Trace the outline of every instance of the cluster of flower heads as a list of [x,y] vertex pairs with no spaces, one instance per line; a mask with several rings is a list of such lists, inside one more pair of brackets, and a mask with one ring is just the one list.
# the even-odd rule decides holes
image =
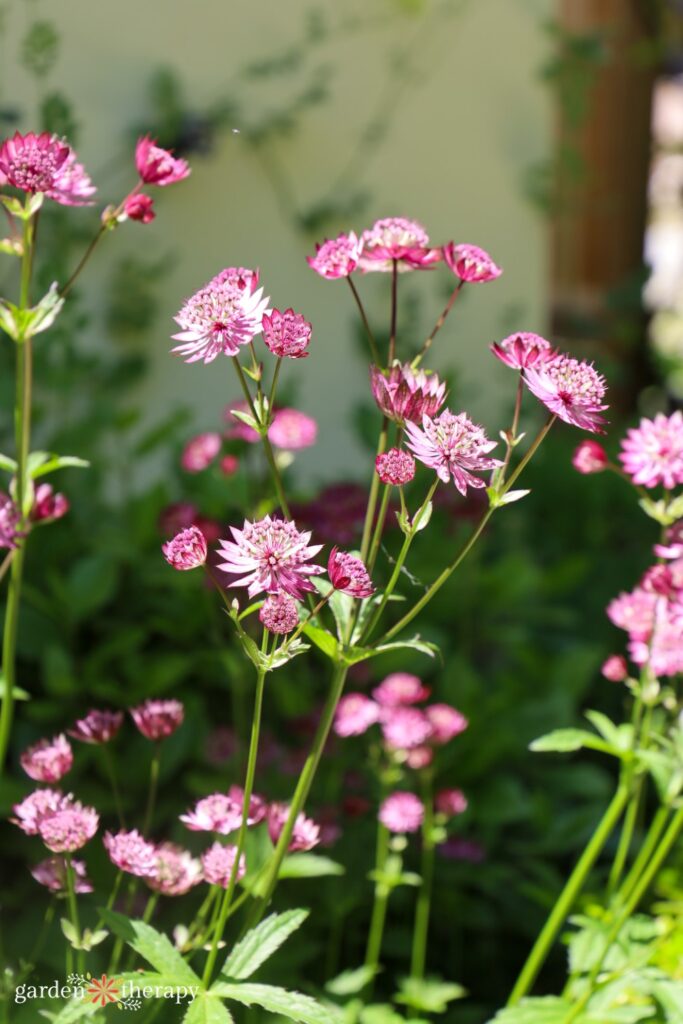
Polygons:
[[[244,792],[240,787],[234,786],[226,793],[215,793],[200,799],[195,806],[180,817],[180,821],[191,831],[213,833],[217,835],[228,836],[239,829],[243,821]],[[265,822],[271,840],[275,845],[279,839],[288,817],[289,806],[280,802],[268,802],[258,794],[253,794],[248,807],[246,823],[249,828]],[[321,842],[321,829],[319,824],[301,813],[295,820],[289,846],[290,852],[311,850]]]

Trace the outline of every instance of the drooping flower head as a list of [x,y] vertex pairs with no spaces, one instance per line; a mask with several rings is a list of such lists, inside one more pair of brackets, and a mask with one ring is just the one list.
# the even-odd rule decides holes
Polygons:
[[206,563],[207,553],[207,541],[201,530],[196,525],[183,530],[170,540],[162,545],[162,551],[167,562],[174,568],[181,571],[187,571],[198,567]]
[[62,493],[55,493],[51,484],[44,483],[36,487],[31,512],[31,521],[36,522],[47,523],[62,518],[69,510],[69,501]]
[[47,739],[42,739],[22,753],[20,760],[20,764],[28,776],[36,781],[52,783],[58,781],[71,769],[73,762],[73,752],[64,734],[60,734],[51,740]]
[[184,718],[184,706],[180,701],[172,699],[151,699],[138,706],[130,709],[130,713],[137,728],[148,740],[157,741],[168,737],[174,733],[182,723]]
[[361,599],[371,596],[375,591],[364,563],[358,558],[348,553],[339,551],[335,546],[330,553],[328,564],[328,575],[334,588],[352,597]]
[[144,193],[138,192],[127,197],[124,203],[123,212],[128,219],[146,224],[150,223],[154,220],[156,215],[153,208],[153,198]]
[[388,675],[373,691],[373,697],[381,706],[392,707],[415,704],[426,700],[430,696],[431,690],[423,684],[419,677],[408,673],[399,672]]
[[7,496],[0,492],[0,549],[7,548],[12,550],[17,547],[17,542],[23,534],[19,529],[20,517],[18,509],[14,502]]
[[[31,874],[35,880],[53,892],[66,892],[68,886],[66,860],[60,856],[54,856],[44,860],[30,868]],[[93,887],[87,876],[86,864],[82,861],[77,859],[71,859],[71,866],[73,873],[74,887],[76,894],[84,894],[93,892]]]
[[263,340],[267,347],[275,356],[295,359],[305,357],[309,354],[307,350],[311,338],[312,326],[301,314],[296,313],[290,308],[282,312],[277,309],[273,309],[270,315],[266,314],[263,318],[262,325]]
[[91,709],[83,718],[76,720],[73,726],[68,731],[69,736],[89,744],[99,744],[107,742],[115,737],[123,723],[124,716],[123,712]]
[[335,239],[326,241],[321,245],[316,245],[316,256],[307,258],[308,265],[313,269],[323,278],[331,280],[347,277],[357,268],[361,247],[361,243],[353,231],[348,234],[341,234]]
[[428,706],[424,711],[431,727],[431,742],[438,745],[445,744],[465,730],[468,726],[468,721],[464,715],[455,708],[444,703],[439,703]]
[[127,831],[121,830],[115,834],[106,832],[103,838],[103,843],[112,862],[122,871],[140,877],[149,877],[154,873],[156,866],[156,851],[154,845],[148,841],[136,830]]
[[29,194],[42,193],[62,205],[87,205],[89,197],[96,192],[81,164],[77,162],[75,154],[67,144],[48,132],[37,135],[31,132],[23,136],[17,132],[13,137],[4,141],[0,147],[0,183],[5,182]]
[[458,789],[443,789],[436,793],[434,801],[435,809],[438,813],[450,818],[463,813],[467,808],[468,804],[467,799],[462,791]]
[[294,599],[285,593],[269,595],[259,611],[259,619],[266,629],[275,634],[282,635],[292,632],[299,624],[299,617],[298,606]]
[[658,413],[653,420],[643,418],[637,428],[630,429],[622,442],[619,458],[623,465],[625,471],[632,479],[635,484],[651,488],[660,484],[667,488],[672,488],[683,483],[683,414],[679,409],[670,416]]
[[245,521],[242,530],[231,527],[232,541],[220,541],[219,554],[226,560],[218,566],[224,571],[239,578],[230,583],[231,587],[245,586],[251,598],[260,593],[274,594],[283,591],[299,601],[306,592],[315,590],[309,576],[321,574],[323,568],[310,562],[320,550],[322,545],[309,545],[311,532],[300,532],[293,522],[267,517],[255,522]]
[[[237,853],[237,847],[233,845],[223,845],[216,841],[214,844],[201,854],[201,863],[205,880],[210,884],[217,885],[227,889],[230,883],[235,865]],[[244,877],[246,870],[246,859],[242,853],[236,875],[237,881]]]
[[251,271],[248,276],[240,273],[241,268],[227,268],[187,300],[174,319],[181,328],[180,332],[173,335],[173,339],[182,342],[171,351],[181,356],[189,363],[200,361],[210,363],[220,355],[235,356],[243,345],[249,344],[260,331],[263,318],[267,312],[269,299],[263,296],[263,289],[256,287],[257,274]]
[[149,887],[165,896],[183,896],[204,878],[201,863],[186,850],[172,843],[165,842],[154,847],[155,863],[152,873],[145,876],[146,883]]
[[152,184],[162,187],[175,183],[189,176],[190,168],[185,160],[174,157],[171,152],[158,146],[155,140],[147,136],[139,138],[136,146],[135,157],[136,167],[141,180],[147,184]]
[[565,355],[559,355],[553,359],[535,364],[524,371],[524,379],[531,392],[554,414],[565,422],[594,433],[604,433],[605,418],[600,414],[608,407],[603,401],[606,391],[605,379],[590,364]]
[[452,241],[443,247],[443,259],[451,271],[465,283],[483,283],[491,281],[497,278],[502,274],[502,270],[486,251],[475,245],[465,244],[456,245]]
[[184,447],[181,459],[181,466],[186,472],[196,473],[205,470],[216,458],[221,448],[222,442],[221,436],[216,432],[204,432],[190,439]]
[[57,789],[38,789],[31,793],[19,803],[13,806],[15,817],[9,820],[16,825],[27,835],[37,835],[40,823],[48,817],[73,805],[73,796],[64,794]]
[[377,456],[375,462],[376,471],[382,483],[386,485],[400,486],[409,483],[415,476],[415,460],[410,453],[398,448],[392,448]]
[[380,719],[380,708],[377,703],[361,693],[348,693],[341,698],[337,706],[334,721],[334,730],[336,734],[342,737],[356,736],[364,733]]
[[406,791],[398,791],[387,797],[380,806],[379,815],[379,820],[390,832],[398,834],[411,833],[420,830],[424,817],[424,807],[421,800],[413,793]]
[[380,721],[385,743],[393,750],[410,750],[423,746],[432,736],[432,727],[424,711],[414,707],[406,706],[385,706],[382,710]]
[[496,357],[506,365],[513,369],[521,370],[553,357],[555,354],[550,342],[541,336],[532,332],[520,332],[510,335],[491,346],[491,350]]
[[420,370],[414,371],[409,364],[394,363],[386,374],[376,366],[371,366],[370,371],[372,393],[378,407],[386,416],[397,422],[410,421],[420,423],[425,415],[434,416],[442,406],[446,396],[446,386],[435,373],[430,373]]
[[[304,852],[313,849],[320,841],[320,828],[318,824],[300,812],[295,821],[288,847],[289,852]],[[267,822],[269,835],[273,844],[277,844],[288,817],[289,811],[288,805],[280,803],[272,803],[268,809]]]
[[496,443],[488,439],[482,427],[475,425],[464,412],[455,416],[450,410],[446,410],[434,419],[424,415],[421,429],[412,422],[406,422],[407,444],[417,459],[436,471],[438,478],[447,483],[451,477],[458,491],[464,496],[468,487],[485,488],[486,482],[472,473],[476,470],[489,470],[501,465],[499,460],[489,457],[487,453],[496,447]]
[[77,801],[72,802],[51,814],[41,818],[38,823],[38,831],[44,843],[52,852],[59,853],[73,852],[86,844],[95,834],[99,825],[99,816],[94,808],[86,806]]
[[317,436],[317,423],[313,418],[298,410],[289,408],[275,410],[268,432],[268,437],[272,445],[277,448],[288,451],[295,451],[310,447],[315,444]]
[[600,443],[592,439],[585,439],[578,445],[573,454],[572,459],[572,465],[579,472],[585,475],[593,474],[604,471],[607,467],[609,461],[606,451]]
[[399,217],[378,219],[370,229],[365,230],[361,237],[362,248],[358,265],[363,272],[372,272],[376,271],[391,272],[395,261],[400,272],[428,267],[441,259],[441,250],[429,247],[429,238],[423,226],[415,221]]

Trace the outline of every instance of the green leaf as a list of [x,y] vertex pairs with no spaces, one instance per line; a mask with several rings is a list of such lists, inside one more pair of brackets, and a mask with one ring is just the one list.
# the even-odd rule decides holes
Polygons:
[[60,918],[60,926],[64,936],[72,947],[76,948],[78,937],[74,926],[70,920],[66,918]]
[[574,728],[554,730],[532,742],[529,749],[535,752],[570,752],[584,748],[588,748],[610,753],[617,753],[613,748],[588,731]]
[[347,664],[352,665],[378,656],[389,651],[409,649],[421,652],[433,658],[439,653],[438,645],[422,640],[418,635],[409,640],[389,642],[372,648],[352,647],[344,651],[344,659]]
[[609,745],[619,750],[629,750],[631,746],[633,734],[632,727],[627,724],[619,726],[615,725],[605,714],[596,710],[586,710],[585,716],[602,736]]
[[116,935],[122,939],[160,973],[174,976],[176,985],[193,986],[201,986],[199,979],[167,937],[142,920],[132,920],[117,912],[102,907],[99,914]]
[[17,464],[15,460],[5,455],[0,454],[0,469],[4,470],[13,474],[17,471]]
[[[27,691],[15,686],[12,691],[15,699],[20,700],[30,700],[31,696]],[[4,697],[5,691],[5,678],[0,674],[0,699]]]
[[308,916],[308,910],[295,909],[283,913],[271,915],[244,936],[233,949],[223,965],[221,975],[231,979],[243,980],[250,977],[265,961],[269,959],[294,931],[300,927]]
[[310,853],[294,853],[285,857],[281,866],[278,877],[282,879],[294,879],[344,875],[345,869],[342,865],[328,857]]
[[284,645],[272,655],[268,656],[262,656],[263,667],[270,669],[276,669],[286,664],[298,656],[305,653],[310,649],[310,645],[304,643],[299,638],[291,643]]
[[438,978],[404,978],[400,980],[399,992],[394,998],[396,1002],[403,1004],[424,1013],[442,1013],[446,1011],[450,1002],[462,998],[466,995],[466,991],[460,984],[444,981]]
[[232,984],[219,981],[211,987],[211,993],[243,1004],[247,1006],[257,1005],[270,1012],[278,1014],[303,1024],[341,1024],[341,1015],[336,1009],[325,1007],[314,999],[297,992],[273,986],[253,983],[241,984]]
[[333,995],[343,997],[356,994],[362,991],[377,973],[377,969],[369,965],[364,965],[356,969],[344,971],[336,977],[326,983],[325,989]]
[[52,1024],[74,1024],[78,1021],[87,1018],[92,1018],[98,1015],[102,1020],[102,1008],[88,1000],[76,999],[68,1003],[55,1015],[50,1015],[49,1019],[51,1020]]
[[221,1001],[210,993],[202,992],[196,998],[189,1007],[183,1019],[183,1024],[234,1024],[234,1019],[228,1010]]
[[[572,1007],[572,1003],[559,997],[548,996],[544,997],[524,998],[518,1005],[505,1008],[498,1012],[489,1024],[533,1024],[563,1024]],[[580,1024],[581,1017],[575,1023]]]
[[433,511],[433,504],[430,500],[425,507],[417,512],[412,522],[411,527],[412,532],[419,533],[427,527],[432,517]]
[[338,654],[338,643],[335,637],[326,631],[318,627],[309,624],[304,628],[303,632],[312,642],[317,647],[328,657],[333,660],[337,658]]
[[54,454],[49,454],[47,460],[43,461],[41,465],[37,466],[33,471],[29,471],[29,475],[34,479],[47,475],[57,470],[65,468],[87,468],[91,465],[87,460],[74,456],[61,456]]

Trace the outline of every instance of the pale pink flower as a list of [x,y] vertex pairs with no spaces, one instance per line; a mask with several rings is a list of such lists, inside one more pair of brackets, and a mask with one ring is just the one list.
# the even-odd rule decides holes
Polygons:
[[13,811],[18,816],[9,820],[16,825],[27,835],[38,835],[40,823],[48,817],[73,805],[73,797],[54,789],[38,789],[31,793],[19,803],[13,806]]
[[67,730],[70,736],[87,744],[99,744],[107,742],[115,737],[123,723],[124,712],[90,709],[84,718],[75,721],[71,729]]
[[236,473],[239,467],[239,460],[236,455],[228,454],[221,458],[219,466],[222,474],[226,477],[231,477]]
[[69,155],[55,175],[53,187],[46,192],[47,197],[61,205],[72,206],[85,206],[92,205],[90,198],[97,191],[81,163],[77,162],[75,154],[71,150]]
[[[304,852],[312,849],[320,843],[320,826],[301,812],[296,818],[288,847],[288,852]],[[267,820],[268,830],[271,841],[275,845],[278,841],[288,817],[289,811],[288,805],[280,803],[274,803],[269,806]]]
[[254,522],[245,521],[242,531],[231,526],[232,541],[220,541],[219,555],[226,559],[218,566],[224,571],[239,578],[230,583],[231,587],[246,586],[250,598],[260,593],[274,594],[283,591],[299,601],[305,593],[315,589],[309,577],[323,572],[322,566],[309,563],[321,549],[322,545],[309,545],[311,533],[298,531],[294,523],[266,516],[262,520]]
[[672,615],[666,601],[660,598],[657,606],[654,625],[650,637],[641,639],[632,635],[629,641],[628,648],[632,661],[638,665],[648,664],[653,674],[658,677],[665,676],[673,676],[683,672],[683,618],[677,614]]
[[655,416],[654,420],[642,419],[638,427],[629,430],[622,443],[619,458],[623,465],[625,471],[632,479],[634,484],[652,488],[660,484],[669,489],[683,482],[683,413],[679,409],[670,416],[660,413]]
[[419,747],[432,738],[432,727],[424,711],[414,707],[402,706],[385,706],[382,710],[380,721],[383,735],[388,746],[395,750],[408,750]]
[[150,223],[154,220],[156,215],[153,208],[153,198],[144,193],[138,192],[128,196],[125,201],[123,210],[125,215],[128,219],[146,224]]
[[154,868],[151,874],[145,876],[146,884],[152,889],[166,896],[180,896],[185,894],[194,886],[203,880],[203,873],[201,863],[186,850],[172,843],[164,842],[154,848],[155,861]]
[[361,245],[357,237],[352,231],[347,235],[341,234],[335,239],[326,241],[321,245],[316,245],[316,256],[307,258],[308,265],[313,269],[323,278],[331,280],[347,277],[357,268]]
[[250,268],[232,266],[223,269],[210,280],[210,285],[218,287],[226,285],[240,291],[246,289],[253,293],[258,287],[260,276],[260,272],[258,268],[254,269]]
[[585,439],[578,445],[573,454],[572,459],[572,465],[579,472],[586,475],[602,472],[608,467],[608,457],[606,451],[600,443],[592,439]]
[[299,624],[299,613],[296,601],[286,593],[277,593],[267,597],[259,612],[259,619],[266,629],[275,634],[282,635],[292,632]]
[[379,705],[362,693],[349,693],[341,697],[336,709],[334,723],[334,730],[340,737],[356,736],[364,733],[379,720],[380,710]]
[[408,673],[399,672],[388,675],[373,691],[373,697],[381,705],[388,707],[394,707],[402,705],[410,705],[424,701],[430,696],[431,690],[423,684],[419,677]]
[[549,341],[541,336],[532,332],[517,332],[492,345],[491,350],[496,357],[511,369],[521,370],[554,357],[555,353]]
[[622,682],[628,677],[628,668],[626,660],[623,656],[614,654],[608,657],[603,664],[601,670],[603,677],[612,682]]
[[76,801],[49,815],[40,819],[38,823],[38,831],[44,843],[52,852],[59,853],[72,852],[84,846],[95,834],[99,825],[99,816],[94,808],[85,806]]
[[136,830],[120,830],[116,835],[106,831],[102,841],[113,864],[121,870],[133,875],[147,878],[154,874],[156,867],[156,852],[154,844],[148,841]]
[[382,483],[386,485],[405,485],[413,479],[415,474],[415,460],[410,453],[398,448],[393,448],[377,456],[375,462],[376,471]]
[[199,800],[193,809],[180,817],[180,821],[184,823],[187,828],[193,831],[207,831],[227,835],[237,830],[242,822],[242,802],[227,794],[216,793]]
[[650,634],[654,625],[655,609],[658,598],[654,593],[638,587],[628,594],[623,592],[609,603],[606,610],[609,618],[615,626],[628,632],[633,639],[645,640]]
[[443,259],[451,271],[462,281],[469,283],[483,283],[491,281],[499,277],[503,270],[497,265],[486,251],[475,245],[465,244],[456,245],[451,242],[443,247]]
[[442,406],[446,396],[446,386],[435,373],[428,373],[422,370],[414,371],[409,364],[394,363],[387,373],[375,366],[370,367],[371,388],[376,404],[385,415],[396,422],[410,421],[420,423],[425,415],[434,416]]
[[414,770],[420,770],[428,766],[433,762],[434,756],[433,748],[426,746],[419,746],[406,752],[405,763],[408,767]]
[[45,483],[36,486],[33,505],[31,511],[31,521],[46,523],[62,518],[69,510],[69,501],[62,493],[55,493],[51,484]]
[[185,160],[173,157],[171,152],[158,146],[155,140],[147,136],[138,139],[135,154],[136,167],[141,180],[147,184],[152,184],[162,187],[169,185],[184,179],[190,174],[190,168]]
[[314,445],[317,437],[317,423],[313,418],[295,409],[284,408],[275,411],[268,432],[268,438],[274,447],[290,451],[300,450]]
[[187,529],[183,530],[170,540],[162,545],[162,552],[167,562],[174,568],[181,571],[187,571],[198,567],[206,563],[207,553],[207,541],[201,530],[196,526],[192,526]]
[[482,427],[475,425],[464,412],[455,416],[450,410],[445,410],[435,420],[424,415],[421,429],[411,422],[406,423],[407,444],[417,459],[436,471],[438,478],[445,482],[452,478],[458,491],[464,496],[469,488],[486,488],[486,481],[474,475],[472,471],[492,469],[501,465],[500,461],[487,455],[496,446],[496,442],[489,440]]
[[464,715],[453,707],[444,703],[438,703],[428,706],[425,710],[426,717],[431,727],[431,741],[436,744],[443,745],[462,732],[468,727],[468,721]]
[[[237,847],[233,845],[223,845],[216,841],[214,844],[201,854],[201,863],[205,880],[210,884],[217,885],[227,889],[230,884],[235,865],[237,853]],[[241,880],[246,872],[246,859],[242,853],[236,875],[237,881]]]
[[205,432],[196,436],[186,443],[181,458],[181,467],[188,472],[195,473],[205,470],[214,460],[221,449],[222,441],[220,434],[213,432]]
[[312,328],[311,324],[301,315],[288,308],[283,312],[273,308],[271,315],[266,314],[263,318],[262,327],[263,340],[267,347],[275,356],[295,359],[305,357],[309,354],[307,350],[311,338]]
[[[30,868],[31,874],[35,880],[53,892],[65,892],[68,888],[66,861],[62,856],[54,856],[44,860]],[[74,889],[77,894],[85,894],[93,892],[93,887],[87,876],[86,862],[76,859],[71,859]]]
[[424,807],[421,800],[413,793],[406,791],[399,791],[390,795],[382,802],[379,812],[379,820],[390,832],[400,834],[416,832],[420,830],[424,817]]
[[71,770],[73,762],[73,752],[64,734],[60,734],[51,740],[42,739],[22,753],[20,759],[21,766],[27,775],[36,781],[52,783],[58,781]]
[[20,517],[17,507],[13,501],[7,496],[0,492],[0,549],[4,548],[13,549],[17,548],[17,542],[23,535],[19,529]]
[[81,165],[77,163],[75,155],[69,146],[50,133],[44,132],[39,135],[31,132],[23,136],[17,132],[13,137],[4,141],[0,147],[0,175],[8,184],[30,194],[41,192],[62,205],[85,205],[95,190]]
[[352,597],[361,599],[371,596],[375,589],[371,581],[364,563],[358,558],[348,553],[340,551],[335,546],[330,553],[327,569],[333,588]]
[[599,414],[609,407],[603,401],[606,391],[605,380],[592,365],[565,355],[558,355],[553,359],[538,363],[524,371],[524,379],[531,392],[555,415],[565,422],[594,433],[604,433],[605,418]]
[[249,344],[260,331],[263,318],[268,310],[268,297],[263,297],[263,289],[254,287],[256,274],[249,279],[239,275],[237,268],[227,268],[223,272],[188,299],[174,319],[181,328],[180,332],[173,335],[173,339],[182,342],[171,351],[181,356],[189,363],[200,361],[211,363],[220,353],[231,357],[237,355],[241,346]]
[[438,813],[450,818],[463,813],[467,808],[468,802],[463,792],[458,789],[443,789],[436,793],[434,801],[435,809]]
[[184,720],[184,707],[181,702],[173,699],[150,699],[137,707],[130,709],[130,713],[137,728],[148,740],[157,741],[167,738],[177,730]]
[[398,271],[406,271],[430,266],[441,259],[440,249],[429,248],[429,238],[423,226],[417,222],[402,217],[378,219],[371,229],[365,230],[361,237],[361,250],[358,266],[364,272],[382,271],[391,273],[395,260]]

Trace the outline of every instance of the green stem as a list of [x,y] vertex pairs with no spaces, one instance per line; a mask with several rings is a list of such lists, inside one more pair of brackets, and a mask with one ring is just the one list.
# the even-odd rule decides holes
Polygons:
[[460,281],[455,288],[450,297],[444,309],[440,315],[431,333],[425,341],[422,348],[411,364],[413,369],[417,369],[420,363],[430,348],[436,335],[443,325],[465,282]]
[[379,367],[381,365],[379,353],[374,335],[371,328],[363,305],[355,285],[349,275],[346,279],[357,305],[369,342],[373,362]]
[[142,919],[144,923],[149,923],[152,917],[158,903],[160,894],[157,892],[153,892],[148,899],[143,915]]
[[279,376],[283,360],[282,357],[278,357],[273,374],[272,382],[270,391],[268,407],[269,415],[272,416],[274,405],[274,400]]
[[622,884],[618,894],[620,902],[626,902],[638,883],[639,879],[648,866],[669,818],[670,812],[668,807],[660,807],[654,817],[652,823],[638,854],[626,878]]
[[291,514],[285,494],[281,476],[276,463],[274,452],[266,431],[264,432],[258,416],[241,366],[236,356],[232,361],[252,416],[259,425],[259,432],[275,489],[279,505],[286,519],[292,519]]
[[161,754],[161,743],[156,741],[150,768],[150,781],[147,804],[142,833],[147,838],[152,822],[158,788]]
[[[69,910],[71,922],[76,936],[76,940],[80,943],[81,937],[81,933],[75,889],[75,883],[74,872],[70,853],[65,853],[65,870]],[[77,969],[79,973],[84,973],[84,951],[79,949],[76,954]]]
[[94,251],[99,242],[107,230],[107,226],[103,223],[89,244],[75,269],[65,284],[60,290],[60,296],[64,298],[69,292]]
[[[375,975],[378,969],[385,924],[387,908],[390,891],[386,883],[378,880],[375,884],[373,906],[368,935],[364,966],[374,972],[367,985],[366,994],[369,998],[372,992]],[[385,871],[389,847],[390,832],[382,823],[378,821],[375,866],[375,871],[379,874]]]
[[368,560],[366,566],[369,574],[372,574],[376,561],[379,550],[386,519],[387,512],[391,491],[391,485],[387,484],[384,488],[376,523],[369,551]]
[[[635,762],[632,757],[622,768],[624,781],[629,786],[630,796],[615,856],[608,879],[607,892],[609,900],[619,885],[630,850],[638,814],[644,779],[635,777]],[[642,697],[642,680],[641,686],[634,701],[631,719],[632,730],[631,753],[639,744],[642,748],[647,745],[650,719],[647,715],[641,731]]]
[[[373,473],[363,529],[360,553],[361,560],[365,562],[368,556],[371,540],[372,530],[380,484],[379,476],[374,471]],[[383,453],[386,447],[388,432],[388,418],[384,417],[380,433],[376,455],[378,456]]]
[[427,943],[433,883],[435,851],[433,834],[434,830],[434,816],[432,782],[430,774],[426,774],[424,782],[424,815],[422,831],[421,882],[417,900],[411,958],[411,978],[422,980],[425,974]]

